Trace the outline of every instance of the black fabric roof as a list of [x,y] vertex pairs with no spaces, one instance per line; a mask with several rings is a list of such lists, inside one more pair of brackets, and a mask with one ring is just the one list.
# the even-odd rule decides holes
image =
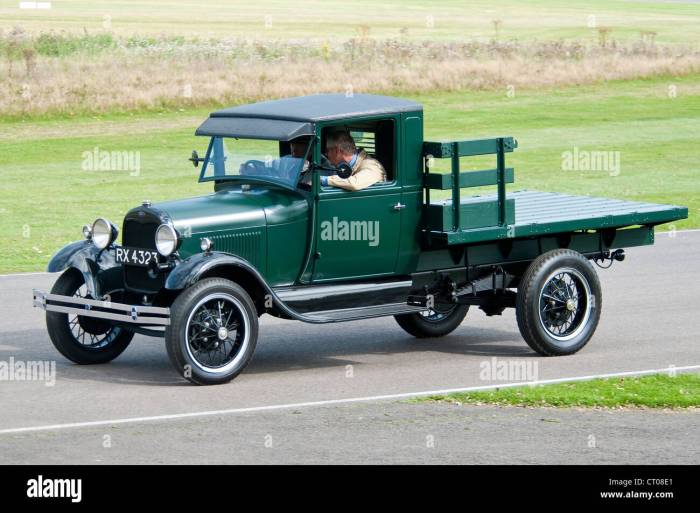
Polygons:
[[215,136],[288,141],[300,136],[315,134],[313,123],[296,121],[265,119],[242,117],[210,117],[201,124],[195,132],[196,136]]
[[344,94],[320,94],[267,101],[225,109],[211,113],[209,118],[203,122],[194,135],[213,136],[221,136],[288,141],[300,136],[314,135],[314,122],[338,120],[354,117],[422,111],[422,105],[412,101],[386,96],[363,94],[348,96]]
[[228,117],[240,117],[312,122],[325,121],[357,116],[391,114],[402,112],[422,111],[422,105],[418,103],[404,99],[386,96],[365,94],[355,94],[350,96],[343,94],[318,94],[261,102],[224,109],[211,114],[211,118]]

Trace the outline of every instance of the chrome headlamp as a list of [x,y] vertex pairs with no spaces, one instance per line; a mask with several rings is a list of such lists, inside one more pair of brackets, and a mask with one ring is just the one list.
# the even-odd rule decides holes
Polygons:
[[105,249],[116,240],[118,233],[118,229],[109,221],[103,218],[97,218],[92,226],[92,241],[98,249]]
[[174,227],[169,224],[163,224],[158,227],[155,236],[155,242],[157,251],[163,256],[168,257],[177,250],[180,240]]

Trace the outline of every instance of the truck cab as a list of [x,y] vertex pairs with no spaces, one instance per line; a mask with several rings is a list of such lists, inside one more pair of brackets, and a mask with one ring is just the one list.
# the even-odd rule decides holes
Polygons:
[[[330,94],[271,101],[214,112],[197,130],[197,134],[212,137],[200,180],[215,180],[217,192],[250,180],[250,176],[228,176],[222,168],[218,175],[211,168],[226,157],[218,158],[224,140],[233,137],[276,137],[279,143],[279,157],[287,154],[290,140],[308,136],[310,141],[309,160],[315,167],[323,164],[328,134],[335,130],[347,130],[362,150],[382,164],[388,179],[361,190],[349,191],[313,182],[312,190],[307,191],[295,184],[290,185],[312,199],[309,210],[313,215],[313,223],[305,247],[312,255],[292,277],[289,272],[297,266],[287,258],[284,263],[274,261],[283,254],[277,250],[278,240],[268,226],[268,265],[262,272],[271,284],[315,283],[391,276],[408,273],[417,260],[419,250],[417,228],[422,209],[422,174],[423,114],[421,105],[411,101],[381,96]],[[288,237],[282,235],[278,243],[289,249]]]

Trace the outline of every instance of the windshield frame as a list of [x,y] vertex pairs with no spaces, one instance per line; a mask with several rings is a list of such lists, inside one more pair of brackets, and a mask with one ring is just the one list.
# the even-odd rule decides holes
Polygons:
[[[303,163],[297,174],[296,178],[293,183],[287,180],[279,179],[271,176],[255,175],[228,174],[205,176],[205,172],[209,171],[209,166],[215,166],[212,156],[216,139],[223,141],[224,139],[262,141],[269,139],[255,138],[244,138],[221,136],[211,136],[203,162],[198,181],[199,183],[208,182],[220,182],[227,181],[243,183],[260,184],[269,184],[295,191],[299,191],[299,184],[304,173],[304,168]],[[306,170],[310,172],[314,169],[313,160],[313,148],[315,139],[312,135],[305,152],[304,161],[309,161],[309,168]],[[278,143],[288,141],[274,140]],[[277,157],[278,159],[287,155],[282,155]],[[230,158],[227,154],[226,158]]]

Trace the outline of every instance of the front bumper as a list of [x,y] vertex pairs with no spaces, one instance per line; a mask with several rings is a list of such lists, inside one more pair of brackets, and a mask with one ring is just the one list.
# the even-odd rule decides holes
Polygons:
[[41,308],[47,311],[78,315],[82,317],[91,317],[139,325],[170,326],[170,308],[124,304],[113,302],[58,295],[46,293],[33,288],[33,306]]

